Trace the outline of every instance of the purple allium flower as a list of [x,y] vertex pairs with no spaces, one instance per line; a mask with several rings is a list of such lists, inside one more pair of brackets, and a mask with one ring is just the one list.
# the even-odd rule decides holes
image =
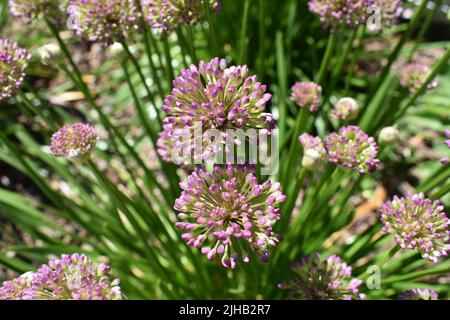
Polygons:
[[323,167],[327,160],[327,154],[323,143],[320,137],[316,137],[312,136],[307,133],[304,133],[298,138],[303,147],[303,153],[302,166],[309,169],[319,169]]
[[99,42],[104,46],[110,45],[117,41],[127,38],[132,31],[138,28],[139,25],[137,9],[133,0],[70,0],[68,10],[69,17],[73,23],[73,27],[78,36],[82,37],[90,41],[95,41]]
[[[142,0],[141,3],[144,16],[152,28],[158,30],[159,32],[174,31],[181,25],[195,25],[200,21],[200,17],[203,11],[203,0],[182,0],[178,1],[166,0]],[[221,6],[220,1],[216,0],[209,0],[210,6],[216,11],[220,10]]]
[[411,289],[399,294],[399,299],[404,300],[437,300],[438,298],[438,294],[435,290],[427,289]]
[[65,157],[76,162],[82,162],[88,158],[96,145],[98,138],[95,129],[92,125],[81,123],[74,123],[76,124],[66,125],[60,129],[52,136],[50,149],[53,155],[57,157]]
[[319,253],[309,257],[303,257],[300,262],[293,263],[291,267],[296,274],[295,278],[278,286],[281,289],[288,290],[289,299],[310,300],[356,300],[365,299],[365,295],[360,293],[358,287],[362,284],[362,280],[355,278],[351,278],[352,268],[342,261],[340,257],[333,255],[324,260]]
[[[430,74],[431,70],[427,65],[420,63],[411,63],[399,67],[397,72],[399,77],[401,86],[407,88],[412,93],[416,92],[425,82]],[[438,84],[437,80],[433,80],[427,87],[429,89],[435,88]]]
[[31,58],[31,54],[27,53],[25,49],[19,47],[17,43],[13,43],[6,39],[0,39],[0,101],[10,99],[22,85],[26,74],[25,71],[28,63]]
[[381,220],[384,224],[383,231],[392,234],[399,245],[402,249],[417,249],[422,256],[432,262],[437,262],[439,256],[447,256],[447,251],[450,251],[450,246],[449,242],[450,236],[450,232],[448,229],[450,222],[445,213],[444,208],[438,200],[434,201],[425,198],[424,193],[416,194],[412,194],[408,193],[406,197],[400,198],[396,196],[390,201],[384,204],[380,209],[381,215]]
[[60,2],[56,0],[9,0],[9,4],[10,10],[13,16],[22,18],[29,22],[34,19],[40,14],[45,12],[45,14],[51,14],[51,12],[59,12],[58,6],[60,5]]
[[340,129],[338,133],[332,133],[327,136],[325,140],[325,143],[328,155],[328,160],[333,163],[335,163],[344,168],[355,170],[361,173],[366,173],[375,171],[380,161],[376,159],[378,152],[378,148],[374,138],[369,136],[357,126],[347,126]]
[[309,0],[309,10],[320,17],[321,22],[331,29],[338,29],[340,25],[346,24],[351,27],[354,27],[365,23],[370,14],[367,9],[375,4],[375,0]]
[[73,254],[71,255],[63,255],[58,259],[52,259],[46,264],[40,266],[37,272],[29,272],[13,280],[4,282],[0,290],[0,300],[120,300],[122,297],[118,279],[112,280],[110,274],[110,267],[105,264],[100,264],[97,268],[85,255],[79,254]]
[[334,107],[330,112],[330,116],[335,119],[346,120],[352,120],[356,119],[359,113],[359,111],[360,107],[358,103],[355,99],[348,97],[339,100]]
[[[263,129],[261,133],[270,134],[275,125],[272,115],[263,111],[272,94],[266,93],[267,86],[258,82],[257,77],[249,75],[249,70],[247,66],[235,66],[227,67],[225,59],[214,58],[208,63],[200,61],[198,69],[195,65],[181,71],[181,75],[174,80],[172,93],[164,100],[163,110],[169,115],[164,120],[163,132],[160,133],[158,144],[158,153],[166,161],[172,161],[172,151],[188,149],[194,153],[195,161],[209,160],[218,152],[216,143],[206,136],[212,131],[217,131],[223,136],[216,138],[224,141],[228,130],[237,129]],[[195,138],[200,138],[200,146]]]
[[202,168],[197,168],[188,178],[187,182],[179,183],[183,191],[181,195],[175,202],[174,208],[180,212],[178,216],[182,221],[176,223],[176,228],[187,231],[182,236],[189,246],[200,248],[210,261],[221,255],[221,264],[227,268],[235,268],[240,254],[244,262],[249,262],[248,249],[257,253],[263,262],[267,261],[269,254],[268,249],[277,245],[282,239],[272,231],[272,225],[281,218],[279,204],[285,201],[285,197],[281,191],[279,183],[271,183],[268,179],[262,184],[258,183],[254,168],[250,166],[231,165],[221,166],[215,165],[211,174]]
[[314,82],[296,82],[291,89],[291,98],[299,107],[306,108],[311,112],[316,112],[321,104],[322,92],[322,87]]
[[400,16],[401,12],[401,8],[403,1],[404,0],[375,0],[375,4],[376,8],[379,8],[379,12],[381,15],[381,22],[382,26],[386,27],[390,27],[394,24],[396,19]]

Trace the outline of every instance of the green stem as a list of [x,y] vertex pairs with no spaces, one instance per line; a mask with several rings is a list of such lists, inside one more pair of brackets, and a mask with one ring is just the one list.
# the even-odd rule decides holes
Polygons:
[[259,26],[259,52],[257,66],[258,74],[260,81],[264,80],[266,71],[265,69],[266,61],[266,25],[265,4],[266,0],[259,0],[259,20],[258,18]]
[[352,61],[351,59],[349,70],[348,68],[346,79],[345,81],[344,96],[348,96],[352,77],[354,72],[360,55],[362,50],[365,34],[366,36],[366,28],[362,28],[359,30],[358,39],[358,46],[352,56]]
[[291,216],[292,216],[294,207],[296,202],[298,198],[298,194],[305,180],[309,173],[309,170],[305,168],[302,168],[299,174],[296,179],[295,184],[292,188],[290,192],[288,192],[289,196],[286,198],[288,199],[286,203],[283,207],[282,211],[284,214],[283,221],[280,228],[282,235],[285,231],[289,224]]
[[416,187],[416,191],[418,192],[422,192],[427,193],[440,184],[446,181],[450,176],[450,166],[449,166],[444,165],[439,167],[439,168],[435,173],[431,175],[426,179],[425,179],[423,183]]
[[250,2],[249,0],[245,0],[244,7],[241,32],[239,44],[239,54],[238,61],[241,65],[245,63],[245,61],[247,50],[247,34],[248,20],[249,14]]
[[219,50],[218,43],[215,30],[209,2],[209,0],[204,0],[203,3],[204,3],[204,7],[206,14],[208,22],[211,40],[212,41],[214,54],[217,57],[221,56],[220,55]]
[[138,74],[141,81],[145,88],[148,98],[149,98],[154,110],[158,117],[159,125],[162,126],[162,121],[163,117],[160,110],[156,107],[156,105],[153,94],[150,90],[150,89],[146,82],[146,79],[143,73],[138,61],[137,60],[131,52],[126,42],[127,41],[121,41],[121,43],[128,57],[132,62]]
[[300,150],[299,154],[295,155],[295,151],[299,149],[298,147],[299,143],[297,139],[299,134],[304,131],[305,127],[307,123],[309,113],[306,108],[301,108],[297,116],[295,125],[294,130],[291,137],[291,143],[289,149],[288,157],[285,164],[284,168],[283,181],[288,178],[291,173],[292,175],[292,164],[300,162],[302,156],[302,152]]
[[[139,118],[144,129],[151,139],[152,143],[154,149],[157,149],[157,135],[152,128],[151,122],[149,118],[147,113],[141,103],[140,99],[139,99],[132,83],[128,69],[126,65],[126,60],[122,64],[123,68],[126,78],[128,84],[132,95]],[[169,180],[170,185],[172,194],[177,194],[179,190],[178,187],[178,181],[175,172],[172,167],[165,163],[158,157],[159,162]]]
[[[163,59],[162,57],[156,41],[152,33],[153,32],[148,32],[147,35],[150,41],[151,46],[153,46],[155,52],[158,58],[159,65],[162,69],[164,66]],[[170,82],[169,87],[171,84]]]
[[172,58],[170,48],[171,50],[170,45],[168,39],[168,37],[164,37],[163,41],[163,45],[166,63],[167,71],[170,81],[171,85],[174,79],[174,72],[172,64]]
[[356,28],[352,30],[344,48],[343,52],[338,61],[336,68],[334,68],[332,78],[333,76],[333,82],[334,84],[337,80],[337,79],[341,74],[344,65],[347,60],[348,55],[355,39],[360,29]]
[[[444,186],[438,191],[430,197],[434,200],[437,200],[443,196],[444,196],[450,193],[450,183],[448,183]],[[450,176],[449,177],[450,179]]]
[[425,35],[430,26],[433,21],[433,19],[438,12],[442,4],[442,0],[438,0],[435,2],[435,6],[433,10],[430,10],[427,16],[425,21],[422,25],[420,30],[416,36],[414,45],[408,56],[408,57],[407,61],[411,61],[413,55],[416,51],[418,47]]
[[326,72],[328,68],[334,49],[336,45],[337,37],[335,33],[331,33],[329,37],[325,53],[323,58],[321,64],[319,71],[314,81],[318,84],[322,84],[325,78]]
[[139,0],[135,0],[134,2],[139,11],[141,15],[140,14],[141,25],[143,26],[144,44],[149,64],[152,74],[153,80],[156,84],[158,88],[159,93],[161,97],[161,99],[164,99],[164,91],[161,84],[160,80],[157,74],[157,70],[154,64],[152,56],[152,52],[150,43],[150,39],[149,34],[152,32],[149,30],[149,26],[145,18],[142,8],[141,3]]
[[287,107],[287,102],[288,78],[287,74],[284,48],[283,43],[283,34],[280,30],[276,35],[275,48],[276,46],[276,57],[278,84],[278,91],[276,96],[278,97],[279,119],[280,141],[282,141],[287,138],[286,133]]
[[188,69],[189,65],[186,58],[188,56],[190,56],[190,50],[186,43],[186,39],[185,38],[182,30],[180,29],[178,29],[176,33],[177,35],[177,40],[180,48],[184,67]]
[[196,64],[198,60],[197,59],[195,44],[195,40],[193,34],[192,29],[189,25],[187,28],[186,26],[187,38],[187,42],[190,54],[191,59],[191,63]]

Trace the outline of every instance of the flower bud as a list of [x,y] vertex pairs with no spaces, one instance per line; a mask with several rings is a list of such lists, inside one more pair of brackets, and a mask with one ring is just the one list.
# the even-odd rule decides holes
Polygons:
[[382,129],[381,130],[378,137],[378,140],[380,144],[387,145],[395,143],[399,140],[399,132],[397,128],[392,126],[389,126]]
[[54,65],[62,63],[64,59],[63,56],[62,52],[59,46],[54,44],[46,44],[38,49],[37,52],[39,57],[40,57],[42,64],[47,65]]
[[353,120],[357,118],[360,110],[360,108],[359,104],[355,99],[348,97],[339,100],[330,113],[330,116],[336,119],[345,120]]

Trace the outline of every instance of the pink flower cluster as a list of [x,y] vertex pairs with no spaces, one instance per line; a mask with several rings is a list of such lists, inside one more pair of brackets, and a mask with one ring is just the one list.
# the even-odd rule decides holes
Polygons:
[[0,101],[10,99],[22,85],[26,75],[25,71],[28,63],[31,58],[31,54],[27,53],[25,49],[19,47],[17,43],[13,43],[5,39],[0,39]]
[[121,292],[118,279],[111,280],[110,271],[110,267],[105,264],[101,264],[96,268],[86,255],[79,254],[74,254],[70,255],[63,255],[59,258],[50,260],[47,264],[42,265],[36,272],[29,272],[13,280],[4,282],[0,289],[0,300],[119,300],[123,298]]
[[178,216],[181,221],[176,223],[177,228],[186,231],[182,236],[189,246],[200,248],[202,253],[212,260],[219,256],[224,267],[229,268],[235,268],[240,255],[245,263],[249,261],[249,249],[259,255],[262,261],[267,261],[269,256],[269,248],[274,247],[280,242],[281,238],[273,232],[272,225],[281,218],[279,206],[286,199],[281,191],[279,183],[272,183],[268,180],[261,184],[257,180],[254,167],[249,166],[228,165],[224,167],[215,165],[212,173],[202,168],[198,168],[189,176],[187,181],[180,184],[183,191],[180,197],[176,200],[174,208],[179,212]]
[[[141,0],[141,4],[144,16],[152,28],[161,32],[172,31],[176,30],[180,25],[194,25],[198,23],[204,7],[204,0],[182,0],[178,1],[164,0]],[[216,0],[210,0],[209,4],[213,10],[218,11],[221,7],[220,1]]]
[[288,290],[289,299],[312,300],[358,300],[365,299],[365,295],[360,293],[358,287],[364,282],[356,278],[351,278],[352,268],[342,261],[340,257],[333,255],[325,259],[318,253],[312,256],[303,257],[300,262],[293,263],[291,268],[296,274],[295,278],[287,282],[280,284],[278,288]]
[[395,196],[392,200],[384,204],[380,209],[381,215],[381,220],[384,224],[384,231],[393,235],[396,241],[402,249],[416,249],[425,258],[433,262],[437,262],[439,257],[448,255],[448,251],[450,251],[450,231],[448,228],[450,221],[444,212],[444,208],[438,200],[434,201],[426,198],[423,193],[417,194],[409,194],[404,197],[399,197]]
[[[225,135],[228,129],[261,129],[269,135],[276,124],[272,115],[264,112],[266,105],[271,98],[271,94],[266,93],[267,86],[259,82],[256,76],[250,74],[247,66],[234,66],[228,67],[224,59],[215,58],[208,62],[200,61],[199,66],[191,65],[189,69],[182,70],[181,75],[174,80],[172,93],[165,99],[163,109],[167,115],[164,121],[163,130],[160,134],[158,142],[158,153],[165,161],[172,162],[172,151],[188,149],[196,156],[195,161],[205,161],[213,158],[217,152],[217,144],[207,137],[209,129],[215,129]],[[200,146],[194,139],[196,129],[200,131],[201,139]],[[220,137],[225,141],[226,137]]]

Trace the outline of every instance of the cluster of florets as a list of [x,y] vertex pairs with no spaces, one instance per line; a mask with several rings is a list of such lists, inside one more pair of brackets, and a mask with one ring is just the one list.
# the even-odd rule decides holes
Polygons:
[[291,100],[295,102],[299,107],[308,109],[311,112],[316,112],[321,104],[322,92],[322,87],[314,82],[296,82],[291,89]]
[[[166,161],[173,161],[179,164],[188,164],[199,163],[213,159],[227,142],[230,134],[236,133],[237,129],[247,130],[251,129],[256,131],[260,134],[270,135],[272,130],[276,125],[271,113],[264,113],[267,102],[271,99],[271,94],[266,93],[267,86],[258,82],[257,77],[249,74],[248,66],[234,66],[228,67],[224,59],[213,58],[209,63],[200,60],[199,66],[191,65],[189,69],[182,70],[181,75],[174,80],[172,93],[164,100],[163,110],[168,114],[164,121],[163,130],[160,134],[158,142],[158,153]],[[186,151],[187,156],[174,160],[173,153],[181,150]]]
[[319,169],[323,167],[327,160],[327,155],[325,147],[320,137],[315,137],[305,133],[299,136],[299,141],[303,147],[303,151],[302,166],[309,169]]
[[198,168],[189,176],[187,181],[180,184],[183,191],[180,197],[176,199],[174,208],[179,212],[178,216],[181,221],[176,223],[177,228],[186,231],[182,236],[189,246],[200,248],[210,261],[220,256],[222,265],[227,268],[235,268],[240,255],[245,263],[249,261],[249,249],[259,255],[263,262],[267,261],[269,256],[269,248],[275,247],[282,239],[273,232],[272,225],[281,218],[279,206],[286,199],[281,191],[279,183],[272,183],[268,180],[261,184],[257,180],[254,167],[243,165],[227,165],[223,167],[216,165],[211,173],[202,168]]
[[368,20],[373,23],[368,24],[368,28],[373,31],[377,31],[383,28],[388,28],[394,25],[397,19],[401,13],[401,6],[403,2],[402,0],[375,0],[375,2],[370,10],[371,14],[375,17],[372,21]]
[[355,170],[361,173],[366,173],[375,171],[380,161],[376,158],[378,153],[378,148],[374,138],[369,136],[357,126],[341,127],[338,133],[332,133],[326,137],[325,142],[329,161],[335,163],[344,168]]
[[57,157],[64,157],[77,162],[81,162],[88,159],[96,144],[98,139],[95,129],[92,125],[81,123],[74,123],[76,124],[66,125],[60,129],[52,136],[51,141],[50,149],[53,155]]
[[8,40],[4,39],[0,39],[0,100],[6,100],[15,95],[17,89],[19,89],[22,85],[26,74],[25,71],[31,56],[25,49],[19,47],[17,43],[12,43]]
[[117,41],[120,41],[128,37],[131,32],[139,27],[139,23],[138,12],[134,0],[70,0],[68,8],[68,13],[71,24],[77,35],[91,41],[95,41],[107,46]]
[[[182,25],[194,25],[198,23],[204,8],[204,0],[142,0],[141,3],[144,16],[151,28],[152,28],[161,32],[173,31]],[[208,3],[211,8],[216,11],[220,10],[222,4],[217,0],[209,0]]]
[[348,97],[340,99],[337,103],[336,103],[334,107],[330,112],[330,116],[335,119],[344,120],[352,120],[356,119],[359,113],[360,108],[359,104],[355,99]]
[[423,193],[418,194],[409,194],[405,197],[400,197],[394,196],[393,200],[384,204],[380,209],[381,215],[381,220],[384,224],[384,231],[393,235],[399,246],[403,249],[416,249],[425,258],[433,262],[437,262],[439,257],[446,256],[450,250],[450,246],[449,242],[450,236],[450,232],[448,229],[450,222],[445,213],[444,208],[438,200],[434,201],[426,198]]
[[74,254],[70,255],[63,255],[58,259],[52,259],[48,263],[43,265],[35,272],[28,272],[13,280],[4,282],[0,289],[0,300],[117,300],[122,299],[122,296],[118,279],[112,280],[110,273],[110,267],[105,264],[100,264],[97,268],[85,255],[79,254]]
[[278,288],[288,290],[289,299],[312,300],[358,300],[365,299],[365,295],[360,293],[358,287],[362,284],[361,280],[351,277],[352,268],[342,261],[340,257],[333,255],[324,260],[318,253],[316,255],[308,257],[303,257],[300,262],[293,263],[291,268],[295,272],[296,277],[290,281],[280,284]]
[[346,25],[353,27],[364,24],[367,20],[370,14],[368,8],[374,6],[376,0],[309,0],[309,10],[320,17],[321,22],[331,29],[338,29],[341,25]]
[[399,294],[399,299],[404,300],[437,300],[438,298],[438,294],[435,290],[427,289],[411,289],[403,293]]
[[[408,89],[412,93],[414,93],[424,84],[431,73],[431,69],[427,65],[420,63],[412,63],[399,66],[397,71],[401,86]],[[428,90],[435,88],[438,84],[437,80],[435,79],[429,83],[427,87]]]
[[9,0],[9,7],[12,15],[23,19],[28,22],[38,17],[42,13],[52,16],[56,16],[56,13],[60,13],[59,7],[61,3],[57,0]]

